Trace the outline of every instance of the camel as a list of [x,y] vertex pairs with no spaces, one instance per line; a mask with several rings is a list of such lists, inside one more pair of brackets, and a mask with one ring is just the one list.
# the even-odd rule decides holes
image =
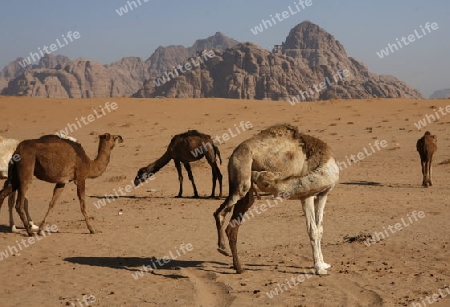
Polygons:
[[93,161],[88,157],[80,144],[68,139],[53,135],[46,135],[38,139],[25,140],[19,143],[15,152],[21,159],[9,165],[8,178],[3,188],[0,192],[0,207],[6,197],[18,189],[18,197],[16,205],[16,209],[19,214],[29,236],[33,235],[25,213],[24,206],[26,193],[34,175],[40,180],[56,184],[53,192],[53,196],[50,202],[48,210],[43,220],[39,226],[39,232],[42,232],[42,228],[51,210],[60,196],[64,188],[66,183],[74,181],[77,186],[77,193],[80,203],[81,211],[85,219],[86,224],[91,234],[95,233],[85,209],[85,183],[86,179],[97,178],[104,172],[110,160],[111,151],[114,147],[117,140],[120,144],[123,140],[121,136],[107,133],[99,136],[98,156]]
[[[19,141],[15,139],[7,139],[1,136],[0,137],[0,179],[7,179],[8,173],[8,167],[13,156],[14,152],[16,148],[19,143]],[[16,196],[13,192],[8,198],[9,215],[10,227],[12,233],[17,233],[19,232],[16,227],[14,222],[13,213],[12,209],[14,205]],[[28,210],[28,200],[25,200],[25,211],[29,222],[33,231],[37,231],[38,227],[34,224]],[[15,159],[19,159],[16,155]]]
[[422,185],[424,187],[433,186],[432,179],[432,159],[434,154],[437,149],[437,136],[433,135],[428,131],[426,131],[423,137],[418,140],[416,144],[416,148],[419,153],[421,162],[421,166],[423,178]]
[[135,187],[143,182],[149,177],[153,175],[173,159],[177,170],[179,182],[179,191],[177,197],[182,197],[183,189],[183,179],[181,163],[183,163],[193,187],[195,199],[199,197],[192,173],[191,168],[189,163],[199,160],[205,157],[212,170],[212,180],[213,184],[212,189],[211,198],[215,197],[216,180],[218,181],[220,190],[219,197],[222,197],[222,175],[216,161],[217,155],[221,164],[222,162],[219,149],[214,143],[210,136],[199,132],[196,130],[188,130],[187,132],[176,135],[172,138],[165,153],[159,159],[145,167],[139,169],[134,181]]
[[[0,179],[8,179],[8,165],[16,160],[20,160],[20,156],[14,156],[14,159],[11,161],[16,148],[19,143],[19,141],[15,139],[6,139],[0,136]],[[14,222],[13,213],[13,208],[15,201],[16,194],[15,192],[8,195],[8,206],[9,212],[10,228],[12,233],[18,233],[19,231],[16,227]],[[27,218],[32,229],[32,231],[38,231],[39,227],[35,225],[29,213],[28,206],[28,201],[29,200],[25,199],[24,207]],[[58,132],[54,134],[61,138],[68,139],[73,141],[78,142],[75,138]]]
[[[228,166],[229,182],[229,194],[225,201],[214,213],[218,235],[218,251],[223,254],[229,256],[226,250],[224,238],[227,235],[233,259],[233,266],[237,273],[244,272],[239,261],[237,251],[237,241],[238,231],[245,214],[254,202],[253,191],[255,185],[262,191],[284,199],[300,199],[306,218],[307,230],[312,246],[315,273],[321,275],[326,274],[330,265],[324,262],[321,247],[321,240],[323,233],[322,223],[324,210],[328,194],[339,181],[339,168],[334,159],[330,148],[326,143],[314,137],[300,133],[295,127],[287,124],[280,124],[268,128],[237,146],[230,157]],[[234,208],[232,216],[225,231],[225,216]]]

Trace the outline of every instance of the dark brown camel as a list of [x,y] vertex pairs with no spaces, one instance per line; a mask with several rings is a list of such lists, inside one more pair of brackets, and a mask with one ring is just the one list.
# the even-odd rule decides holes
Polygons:
[[77,186],[77,193],[80,203],[81,210],[90,233],[95,233],[85,209],[85,183],[86,179],[97,178],[104,172],[110,160],[111,151],[114,147],[117,140],[120,144],[123,140],[121,136],[107,133],[99,136],[98,154],[94,161],[89,158],[80,144],[54,135],[50,135],[44,136],[38,139],[24,140],[17,147],[15,154],[20,155],[20,160],[11,164],[8,173],[8,178],[3,189],[0,192],[0,205],[3,204],[4,199],[18,189],[18,197],[16,205],[16,209],[20,216],[29,236],[32,235],[31,227],[27,220],[25,213],[24,206],[26,193],[34,175],[40,180],[56,184],[53,192],[53,196],[50,202],[48,210],[44,218],[39,227],[41,232],[46,219],[62,192],[67,183],[74,181]]
[[196,130],[190,130],[187,132],[176,135],[172,138],[170,143],[166,151],[159,159],[145,167],[140,168],[135,179],[134,184],[137,186],[154,174],[167,164],[173,159],[178,173],[179,185],[179,192],[177,197],[182,197],[183,189],[183,177],[181,167],[181,163],[183,163],[193,187],[194,191],[194,197],[199,197],[192,173],[191,168],[189,163],[194,161],[201,160],[204,156],[212,169],[212,181],[213,183],[211,197],[215,197],[216,180],[218,180],[220,190],[219,197],[222,197],[222,175],[216,161],[216,155],[222,163],[219,150],[209,135],[201,133]]
[[416,148],[419,153],[421,162],[421,167],[423,176],[423,180],[422,185],[424,187],[433,186],[432,179],[432,159],[434,154],[437,149],[437,136],[433,135],[428,131],[426,131],[423,137],[418,140],[416,144]]

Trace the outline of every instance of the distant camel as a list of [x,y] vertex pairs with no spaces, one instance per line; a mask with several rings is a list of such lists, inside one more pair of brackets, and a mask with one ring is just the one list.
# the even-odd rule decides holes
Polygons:
[[[237,273],[243,272],[237,253],[237,237],[239,228],[246,212],[252,205],[254,201],[253,194],[253,183],[263,192],[267,192],[278,197],[293,199],[300,199],[306,218],[307,231],[312,245],[314,264],[317,274],[327,274],[326,269],[331,266],[324,262],[321,247],[321,240],[323,232],[322,221],[327,195],[338,182],[339,176],[339,169],[327,144],[317,138],[299,133],[295,127],[286,124],[272,126],[240,144],[231,155],[228,166],[229,178],[229,195],[223,203],[214,214],[218,235],[218,251],[228,256],[225,246],[224,236],[227,235],[233,258],[233,266]],[[225,231],[224,221],[227,214],[235,207],[230,221]]]
[[181,167],[181,163],[183,163],[193,187],[194,191],[194,197],[199,197],[192,173],[191,168],[189,163],[195,161],[199,160],[205,157],[212,170],[212,181],[213,183],[211,197],[215,197],[216,180],[218,180],[220,189],[219,197],[222,197],[222,175],[216,161],[216,155],[222,164],[219,148],[214,143],[210,136],[199,132],[196,130],[190,130],[184,133],[176,135],[172,138],[170,143],[165,153],[159,159],[145,167],[140,168],[135,179],[134,183],[136,187],[167,164],[173,159],[178,173],[179,185],[179,192],[177,197],[182,197],[183,187],[183,177]]
[[437,149],[437,136],[433,135],[428,131],[426,131],[423,137],[418,140],[416,144],[416,148],[420,156],[423,179],[422,186],[424,187],[433,186],[432,179],[432,159],[434,154]]
[[[0,137],[0,179],[7,179],[8,175],[8,167],[10,163],[12,157],[19,142],[18,140],[14,139],[7,139],[1,136]],[[18,232],[14,222],[13,213],[12,207],[14,206],[16,193],[11,193],[8,198],[9,210],[9,219],[11,232],[16,233]],[[34,224],[28,210],[28,200],[25,200],[25,211],[27,215],[27,218],[31,226],[33,231],[37,231],[38,227]],[[20,159],[17,157],[16,155],[15,159]]]
[[107,133],[99,136],[98,154],[94,161],[89,158],[80,144],[67,139],[61,138],[55,135],[47,135],[38,139],[24,140],[17,147],[15,154],[20,155],[20,160],[11,164],[9,168],[8,177],[4,187],[0,192],[0,207],[3,202],[5,197],[18,190],[18,199],[16,205],[16,209],[20,216],[29,236],[33,235],[32,234],[31,228],[25,215],[24,205],[26,193],[34,175],[39,179],[48,182],[56,184],[54,189],[53,196],[50,202],[48,210],[44,218],[39,227],[41,232],[48,215],[63,191],[65,184],[74,181],[77,186],[77,193],[80,203],[81,210],[90,233],[95,233],[94,229],[91,225],[85,209],[85,183],[86,179],[99,177],[105,170],[110,160],[111,151],[114,147],[117,140],[120,144],[123,140],[121,136]]

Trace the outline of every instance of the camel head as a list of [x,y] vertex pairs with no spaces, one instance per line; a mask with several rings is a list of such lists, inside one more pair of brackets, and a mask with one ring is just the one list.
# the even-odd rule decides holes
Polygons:
[[99,139],[101,144],[105,142],[109,145],[109,149],[113,149],[116,143],[117,140],[119,144],[123,142],[123,140],[122,136],[118,135],[111,135],[108,133],[106,133],[102,135],[99,135]]
[[148,167],[143,167],[139,169],[137,174],[134,180],[134,184],[135,186],[139,186],[140,184],[145,182],[149,179],[154,176],[154,172],[151,171],[152,167]]

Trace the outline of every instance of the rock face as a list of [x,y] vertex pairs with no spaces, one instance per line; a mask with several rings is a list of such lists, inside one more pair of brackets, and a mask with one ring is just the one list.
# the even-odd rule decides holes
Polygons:
[[450,89],[441,89],[443,90],[438,90],[434,92],[433,93],[433,94],[429,97],[434,99],[437,98],[450,98]]
[[198,50],[217,48],[219,50],[223,50],[234,45],[238,42],[219,33],[215,35],[195,42],[193,46],[187,48],[179,46],[158,47],[152,55],[145,61],[138,57],[126,57],[116,62],[106,65],[80,58],[73,61],[64,56],[48,54],[41,58],[38,64],[22,66],[24,58],[18,58],[3,69],[0,75],[0,93],[4,95],[21,95],[54,98],[77,98],[130,96],[143,87],[144,81],[152,77],[159,77],[174,66],[182,64],[190,57],[194,56]]
[[[22,58],[18,58],[5,67],[0,73],[0,93],[6,95],[21,95],[26,94],[22,91],[27,87],[24,80],[30,80],[30,82],[35,81],[23,75],[32,71],[46,69],[54,69],[59,70],[67,64],[70,63],[70,58],[60,55],[45,54],[39,61],[37,64],[28,63]],[[50,87],[54,86],[54,80],[50,81],[49,85]],[[11,88],[8,87],[8,82],[12,81]],[[15,91],[16,88],[19,91]]]
[[148,72],[152,78],[156,78],[168,71],[170,71],[179,64],[184,64],[189,57],[195,57],[199,51],[217,49],[223,51],[239,43],[239,42],[226,36],[219,32],[216,33],[216,34],[205,39],[198,39],[191,47],[187,48],[179,45],[175,46],[164,47],[160,46],[155,51],[146,61],[149,67]]
[[[47,55],[39,60],[39,64],[22,67],[20,58],[8,65],[0,74],[0,92],[4,95],[22,95],[44,97],[64,97],[77,98],[126,96],[141,97],[217,97],[243,99],[262,99],[287,100],[293,103],[301,101],[337,98],[397,97],[414,98],[422,98],[420,93],[392,76],[377,75],[370,73],[364,64],[346,54],[344,47],[330,34],[318,26],[310,22],[303,22],[292,29],[283,44],[275,46],[271,52],[251,43],[239,43],[218,32],[214,35],[202,40],[198,40],[189,48],[178,46],[158,47],[152,55],[145,61],[137,57],[126,57],[119,61],[106,65],[84,59],[70,60],[63,56]],[[195,65],[191,68],[161,82],[155,82],[164,75],[174,74],[174,68],[189,62]],[[213,50],[214,56],[200,62],[199,57],[204,50]]]
[[303,22],[292,29],[282,45],[277,45],[271,52],[251,43],[242,43],[223,51],[215,50],[216,57],[160,86],[155,86],[154,79],[146,80],[142,89],[135,93],[133,97],[155,97],[159,96],[174,97],[216,97],[246,99],[267,99],[296,101],[338,98],[398,97],[413,98],[422,98],[420,93],[394,77],[370,73],[364,64],[346,54],[344,47],[330,34],[318,26],[310,22]]

